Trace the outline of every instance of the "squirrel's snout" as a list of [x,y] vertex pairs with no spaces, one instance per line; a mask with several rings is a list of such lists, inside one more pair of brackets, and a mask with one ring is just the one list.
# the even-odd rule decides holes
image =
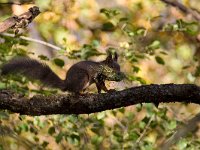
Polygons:
[[126,78],[125,74],[122,72],[118,72],[116,77],[116,81],[120,81],[124,79],[125,78]]

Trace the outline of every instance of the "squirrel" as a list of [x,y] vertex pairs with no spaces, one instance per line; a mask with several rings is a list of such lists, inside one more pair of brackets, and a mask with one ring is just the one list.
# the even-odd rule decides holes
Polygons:
[[63,91],[66,91],[77,94],[81,94],[84,90],[92,84],[95,83],[99,94],[103,89],[105,92],[114,91],[112,90],[108,90],[106,86],[105,85],[105,80],[112,81],[118,81],[116,82],[123,80],[125,77],[124,72],[123,74],[120,70],[120,66],[117,61],[118,59],[118,55],[115,51],[114,56],[114,58],[111,53],[112,52],[109,52],[107,58],[103,61],[98,62],[92,61],[81,61],[71,66],[68,71],[67,71],[65,80],[60,79],[50,68],[47,64],[40,62],[37,60],[27,57],[21,57],[13,59],[2,67],[2,75],[6,75],[12,73],[19,73],[31,79],[35,79],[40,81],[45,85],[50,87],[57,88]]

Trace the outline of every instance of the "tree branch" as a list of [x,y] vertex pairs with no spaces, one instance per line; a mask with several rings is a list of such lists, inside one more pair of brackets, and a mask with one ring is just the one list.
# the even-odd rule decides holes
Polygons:
[[160,0],[163,2],[174,7],[176,7],[184,13],[186,14],[190,14],[198,21],[200,21],[200,14],[198,12],[187,7],[175,0]]
[[20,28],[25,28],[28,24],[32,22],[32,21],[36,16],[40,14],[39,8],[36,6],[30,8],[28,8],[30,9],[26,12],[18,16],[15,16],[17,15],[11,17],[7,19],[2,22],[0,22],[0,33],[4,32],[10,28],[12,28],[16,30],[16,31]]
[[34,2],[19,2],[21,3],[17,2],[7,2],[3,3],[0,3],[0,5],[19,5],[30,4],[34,4]]
[[123,107],[140,103],[158,103],[165,102],[163,103],[176,102],[185,102],[189,103],[190,102],[200,104],[200,87],[192,84],[165,84],[163,85],[145,85],[131,88],[120,91],[113,92],[109,93],[93,94],[87,94],[78,96],[76,95],[68,95],[64,94],[60,95],[54,95],[48,96],[36,95],[29,99],[25,97],[19,96],[21,95],[15,93],[8,90],[0,90],[0,109],[7,109],[13,112],[18,113],[25,115],[33,115],[31,116],[39,115],[62,114],[88,114],[116,108]]

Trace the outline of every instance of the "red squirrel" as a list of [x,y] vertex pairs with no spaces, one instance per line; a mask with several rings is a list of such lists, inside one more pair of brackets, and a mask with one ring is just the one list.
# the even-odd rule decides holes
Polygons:
[[2,67],[2,75],[4,75],[12,73],[19,73],[31,79],[35,79],[40,81],[45,85],[49,86],[50,87],[61,89],[63,91],[68,91],[74,93],[79,94],[84,91],[87,87],[94,83],[95,83],[99,94],[103,89],[105,92],[109,92],[109,91],[105,85],[105,80],[112,81],[120,81],[125,78],[125,75],[120,71],[120,67],[118,63],[117,64],[118,57],[117,53],[113,53],[114,57],[110,52],[107,57],[104,61],[97,62],[91,61],[81,61],[71,66],[67,72],[65,80],[60,79],[50,68],[49,66],[44,63],[38,61],[34,59],[32,59],[28,57],[22,57],[14,59],[9,62]]

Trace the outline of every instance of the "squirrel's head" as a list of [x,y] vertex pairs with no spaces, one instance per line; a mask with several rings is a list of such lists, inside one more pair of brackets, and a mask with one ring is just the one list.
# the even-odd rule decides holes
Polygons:
[[123,74],[120,70],[120,66],[117,61],[118,59],[118,54],[115,52],[112,56],[112,53],[110,52],[108,52],[108,55],[106,59],[101,63],[105,64],[103,65],[103,69],[102,73],[105,77],[106,80],[115,81],[120,81],[125,78],[124,72]]
[[117,61],[118,59],[118,54],[115,52],[112,56],[112,53],[110,52],[108,52],[108,56],[107,57],[103,62],[103,63],[114,70],[114,71],[119,72],[120,72],[120,66]]

